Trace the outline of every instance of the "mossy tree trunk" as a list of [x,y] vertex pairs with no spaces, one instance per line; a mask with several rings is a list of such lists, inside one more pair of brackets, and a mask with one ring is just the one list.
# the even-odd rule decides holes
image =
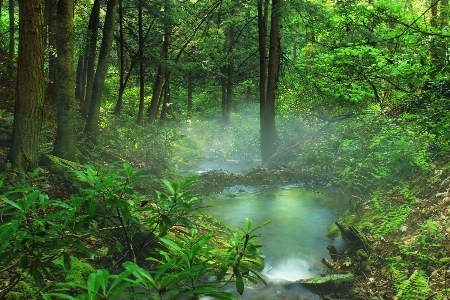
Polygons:
[[39,149],[41,129],[43,118],[44,88],[44,9],[44,0],[19,0],[19,38],[18,59],[17,94],[15,106],[12,141],[8,159],[12,162],[12,167],[19,170],[28,171],[32,170],[37,167],[39,158]]
[[57,7],[57,36],[56,40],[58,81],[57,82],[57,133],[54,145],[53,154],[59,157],[69,160],[74,161],[76,151],[75,132],[76,126],[75,93],[74,51],[74,33],[73,12],[74,4],[73,0],[59,0]]

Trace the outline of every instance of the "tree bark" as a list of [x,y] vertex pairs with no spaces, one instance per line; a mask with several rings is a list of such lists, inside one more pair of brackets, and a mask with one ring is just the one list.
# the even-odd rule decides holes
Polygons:
[[165,121],[167,118],[167,112],[169,107],[170,99],[170,89],[169,76],[166,76],[166,77],[163,89],[164,93],[163,101],[160,118],[161,121]]
[[270,34],[269,55],[267,77],[267,88],[265,105],[264,110],[264,129],[261,133],[261,144],[262,164],[266,163],[275,152],[276,148],[275,141],[276,136],[275,117],[275,102],[279,71],[281,51],[281,14],[280,10],[281,4],[280,0],[272,0],[272,8]]
[[[124,39],[123,16],[123,0],[119,0],[119,39],[118,43],[119,53],[119,93],[114,112],[116,115],[120,115],[123,103],[123,95],[125,87],[124,76],[125,72],[125,68],[124,43]],[[141,34],[142,29],[140,24],[139,33],[140,38],[142,33]]]
[[30,171],[36,168],[38,164],[41,128],[43,119],[44,87],[44,45],[43,41],[44,37],[44,0],[19,0],[19,37],[18,60],[17,95],[15,106],[12,141],[8,157],[11,162],[14,169],[25,171]]
[[144,63],[143,65],[144,59],[144,48],[143,25],[143,5],[142,0],[140,0],[139,3],[138,21],[139,33],[139,48],[138,52],[139,60],[139,72],[140,88],[139,107],[138,111],[137,124],[141,124],[143,119],[144,110],[145,92],[145,76]]
[[88,41],[86,45],[87,49],[86,54],[87,63],[86,74],[86,94],[85,98],[83,102],[82,112],[85,117],[89,115],[90,104],[92,96],[94,80],[95,68],[95,63],[97,46],[98,34],[99,21],[100,7],[100,0],[95,0],[91,14],[92,23],[89,24],[88,31]]
[[[94,32],[98,31],[98,20],[96,25],[95,23],[99,18],[99,7],[100,2],[96,1],[93,5],[91,12],[85,39],[85,43],[84,48],[80,55],[79,60],[80,68],[77,68],[77,79],[76,96],[79,101],[79,106],[83,112],[86,95],[86,89],[88,68],[89,56],[90,47]],[[94,52],[94,60],[95,58],[95,50]],[[86,111],[87,113],[88,108],[87,106]]]
[[267,35],[268,13],[268,8],[269,0],[265,0],[264,5],[262,1],[258,1],[258,28],[259,48],[260,70],[259,84],[260,104],[260,127],[262,131],[264,122],[264,115],[266,98],[267,86]]
[[57,34],[56,42],[57,60],[56,58],[58,76],[57,87],[57,132],[53,150],[54,155],[67,160],[75,161],[76,147],[75,133],[76,125],[75,94],[74,50],[74,27],[73,18],[74,4],[73,0],[58,0],[57,9]]
[[92,89],[92,95],[89,107],[89,112],[84,131],[89,137],[93,143],[97,143],[99,133],[98,122],[99,118],[102,94],[106,78],[110,53],[112,46],[115,23],[115,16],[118,0],[108,0],[103,33],[103,37],[98,62],[97,68]]
[[15,5],[15,1],[13,0],[9,0],[9,10],[8,8],[9,14],[9,43],[8,68],[8,72],[9,76],[13,76],[15,72],[15,15],[14,11]]
[[58,69],[56,59],[56,37],[57,25],[57,0],[46,0],[46,4],[48,7],[44,9],[48,10],[47,30],[48,42],[48,80],[45,93],[45,102],[52,104],[52,108],[56,103],[57,93],[57,89]]
[[190,70],[188,71],[187,80],[187,98],[188,96],[187,103],[187,110],[188,118],[191,118],[192,116],[192,95],[193,91],[192,84],[192,70]]
[[84,58],[83,54],[80,54],[80,56],[78,58],[76,73],[76,82],[75,93],[75,97],[77,101],[81,101],[82,93],[82,86],[81,88],[82,82],[83,66],[84,62]]

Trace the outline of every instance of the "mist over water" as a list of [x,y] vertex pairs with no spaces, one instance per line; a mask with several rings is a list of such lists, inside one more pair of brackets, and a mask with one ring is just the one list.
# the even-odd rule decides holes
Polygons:
[[[268,279],[268,287],[262,284],[248,287],[239,299],[321,299],[293,281],[303,278],[317,277],[324,271],[321,261],[323,257],[330,258],[326,246],[334,243],[338,248],[341,241],[333,241],[326,237],[327,229],[338,217],[343,208],[337,199],[296,186],[279,186],[262,188],[246,187],[232,188],[212,197],[211,207],[205,210],[230,226],[244,227],[244,219],[247,217],[253,220],[253,227],[269,219],[274,221],[258,231],[261,235],[259,242],[265,246],[261,250],[265,257],[265,268],[261,273]],[[230,285],[229,290],[234,290]],[[233,193],[233,198],[229,197]]]

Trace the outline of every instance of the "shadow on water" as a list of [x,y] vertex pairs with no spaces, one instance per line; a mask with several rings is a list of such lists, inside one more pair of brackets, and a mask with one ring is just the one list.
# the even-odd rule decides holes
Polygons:
[[[293,281],[303,278],[317,277],[324,271],[321,261],[323,257],[329,258],[326,245],[334,244],[337,248],[341,247],[342,241],[338,240],[332,240],[326,237],[327,229],[337,219],[344,208],[338,198],[317,193],[299,186],[284,186],[270,187],[261,189],[249,187],[234,187],[212,197],[211,207],[204,209],[209,213],[232,227],[237,226],[243,227],[245,218],[252,219],[254,226],[270,219],[274,221],[259,231],[262,236],[259,241],[265,246],[261,250],[265,257],[265,269],[261,272],[268,280],[268,287],[262,284],[247,286],[243,295],[238,299],[321,299],[317,296]],[[232,291],[234,287],[230,286],[228,290]]]

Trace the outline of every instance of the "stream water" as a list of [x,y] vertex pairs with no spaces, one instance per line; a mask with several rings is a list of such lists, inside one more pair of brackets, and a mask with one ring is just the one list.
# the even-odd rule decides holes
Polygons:
[[[302,278],[318,277],[324,271],[321,261],[323,257],[329,258],[326,245],[333,244],[338,248],[343,241],[328,239],[326,235],[328,227],[338,218],[344,207],[340,206],[343,202],[332,196],[333,191],[325,190],[328,195],[296,186],[291,185],[260,188],[240,186],[232,187],[217,195],[213,195],[211,203],[204,203],[211,206],[205,210],[231,227],[237,226],[244,227],[244,218],[250,218],[255,226],[269,219],[274,221],[257,232],[261,234],[260,242],[265,246],[261,250],[265,257],[265,269],[261,272],[268,280],[268,286],[262,284],[247,286],[243,295],[237,297],[244,300],[255,299],[287,299],[291,300],[300,299],[319,299],[321,298],[292,281]],[[231,285],[226,289],[233,290]]]

